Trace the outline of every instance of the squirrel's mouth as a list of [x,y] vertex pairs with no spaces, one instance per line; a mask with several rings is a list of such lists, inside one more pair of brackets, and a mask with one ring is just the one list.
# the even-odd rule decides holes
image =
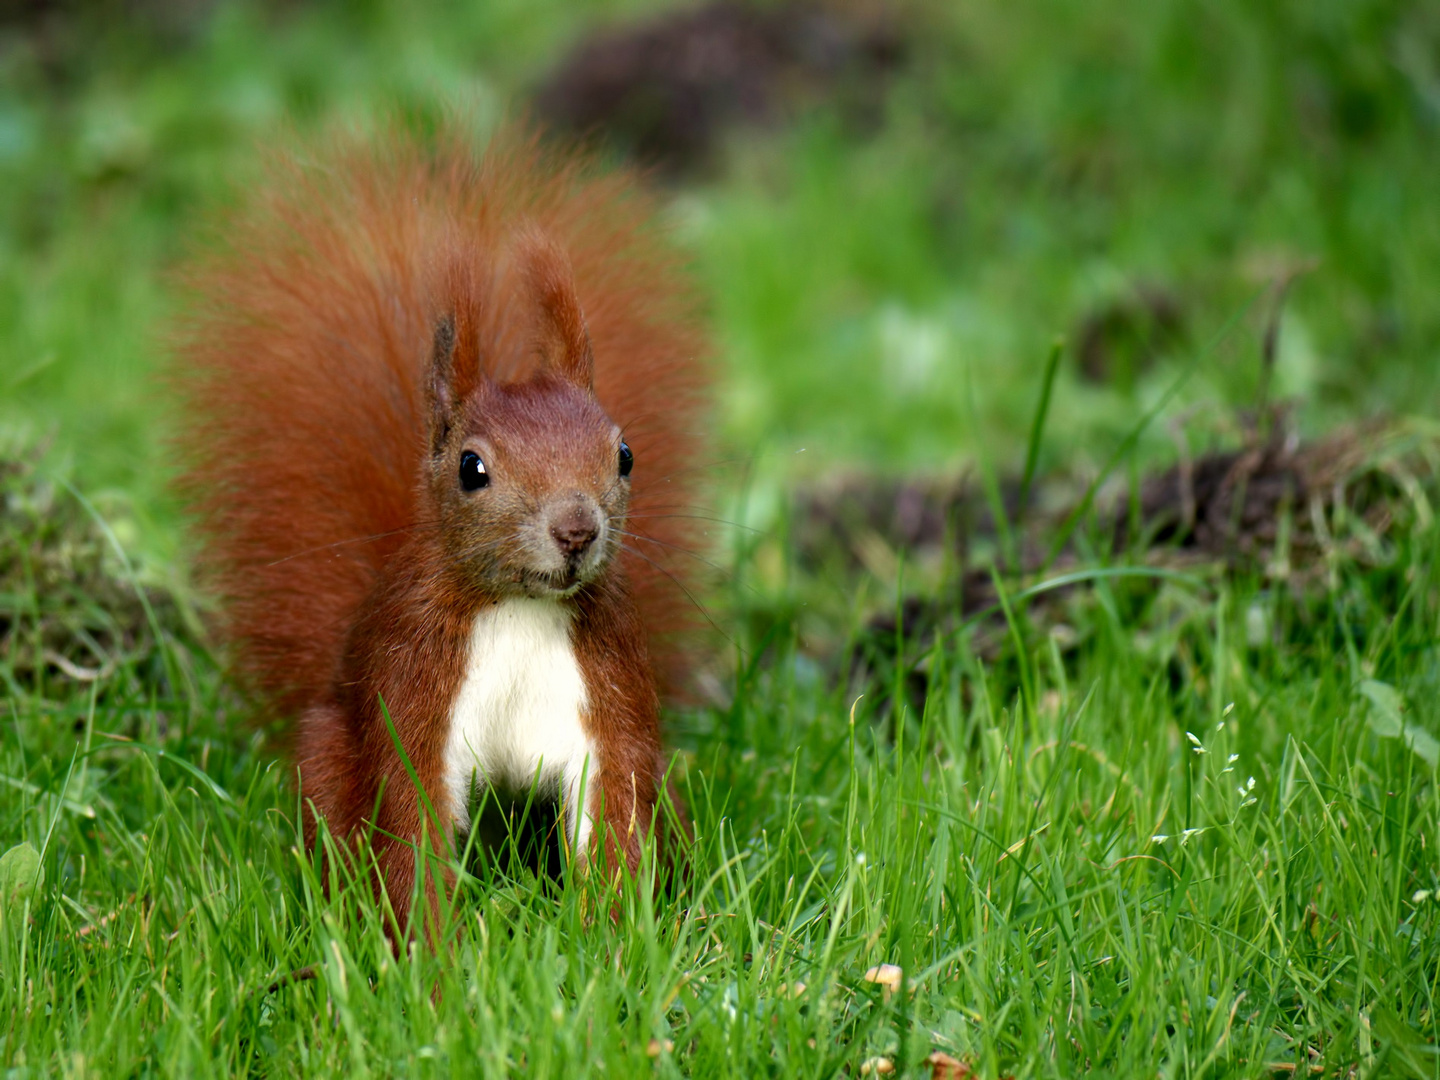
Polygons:
[[524,591],[532,597],[563,599],[573,596],[589,580],[580,574],[578,568],[574,571],[545,572],[530,570],[522,571],[520,583]]
[[563,599],[573,596],[604,573],[614,554],[605,537],[576,551],[556,551],[555,546],[547,542],[526,543],[507,568],[510,586],[525,595],[536,598]]

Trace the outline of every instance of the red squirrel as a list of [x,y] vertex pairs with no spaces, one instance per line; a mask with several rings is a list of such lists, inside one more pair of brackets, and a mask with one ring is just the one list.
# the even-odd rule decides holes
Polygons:
[[[658,232],[654,204],[628,176],[600,171],[514,130],[481,147],[454,129],[427,140],[401,135],[339,142],[307,159],[282,161],[223,223],[211,252],[196,257],[187,276],[194,302],[180,335],[173,375],[181,407],[179,486],[202,542],[201,566],[220,600],[220,627],[239,674],[270,714],[290,718],[308,843],[315,844],[317,813],[352,852],[367,836],[399,927],[408,926],[418,850],[444,855],[466,826],[475,784],[525,792],[534,780],[560,802],[569,847],[612,872],[637,869],[665,784],[658,709],[663,681],[679,666],[676,642],[690,588],[684,554],[697,545],[694,481],[707,385],[704,345],[683,263]],[[395,744],[397,736],[429,803],[428,808]]]

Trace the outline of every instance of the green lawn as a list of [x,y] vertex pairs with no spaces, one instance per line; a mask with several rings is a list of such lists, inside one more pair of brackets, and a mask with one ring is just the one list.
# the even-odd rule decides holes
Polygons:
[[[1021,593],[1047,576],[996,570],[1008,610],[985,623],[873,655],[902,657],[851,677],[843,648],[912,587],[942,597],[954,566],[868,574],[798,557],[791,489],[839,471],[1017,476],[1032,448],[1040,475],[1077,491],[1113,459],[1118,479],[1175,458],[1174,430],[1230,446],[1262,393],[1292,402],[1299,431],[1312,435],[1381,413],[1424,419],[1440,405],[1440,20],[1423,5],[1351,2],[915,5],[911,58],[870,125],[818,106],[767,132],[734,133],[710,171],[672,188],[671,214],[708,296],[722,368],[716,478],[732,529],[714,537],[722,574],[707,602],[730,639],[708,663],[721,703],[675,711],[669,727],[698,831],[693,877],[682,896],[628,893],[616,922],[581,882],[541,880],[505,851],[476,854],[453,909],[454,947],[394,958],[364,888],[323,892],[298,841],[294,792],[273,730],[252,728],[209,651],[166,478],[153,372],[178,298],[172,274],[211,211],[243,189],[265,144],[398,112],[420,126],[452,106],[489,125],[597,18],[633,17],[656,4],[222,5],[181,25],[78,20],[46,33],[0,30],[0,461],[37,458],[35,472],[0,467],[0,851],[29,843],[0,864],[0,1068],[6,1075],[418,1075],[854,1077],[883,1057],[901,1076],[930,1077],[933,1050],[965,1060],[978,1076],[1437,1076],[1440,845],[1440,533],[1433,521],[1434,427],[1411,421],[1409,451],[1429,465],[1382,537],[1335,513],[1326,529],[1353,537],[1292,574],[1197,565],[1157,578],[1132,556],[1081,558],[1092,580],[1048,608]],[[1086,328],[1146,290],[1171,298],[1179,324],[1152,352],[1116,343],[1118,375],[1098,382],[1082,372]],[[1262,391],[1261,344],[1278,276],[1301,266],[1282,312],[1272,384]],[[1068,335],[1039,442],[1028,440],[1055,335]],[[895,989],[865,977],[882,963],[904,971]]]

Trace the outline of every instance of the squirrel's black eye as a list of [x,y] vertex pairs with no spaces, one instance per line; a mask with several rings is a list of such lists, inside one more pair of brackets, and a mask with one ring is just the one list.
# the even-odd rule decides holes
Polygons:
[[629,476],[632,470],[634,461],[634,455],[627,443],[621,441],[619,449],[619,476]]
[[475,491],[488,485],[489,479],[485,466],[478,454],[468,450],[461,453],[459,469],[459,475],[462,488],[466,491]]

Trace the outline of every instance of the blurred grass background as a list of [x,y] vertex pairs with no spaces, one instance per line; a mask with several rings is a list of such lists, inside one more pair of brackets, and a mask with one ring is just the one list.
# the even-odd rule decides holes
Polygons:
[[[949,469],[973,460],[978,449],[1015,468],[1051,339],[1110,333],[1111,370],[1087,380],[1073,350],[1062,366],[1042,467],[1078,468],[1105,455],[1133,419],[1232,318],[1240,321],[1202,360],[1175,405],[1254,403],[1265,287],[1302,266],[1285,311],[1274,394],[1297,399],[1308,431],[1373,411],[1433,412],[1440,383],[1440,198],[1440,7],[1378,0],[1265,3],[1127,0],[1103,6],[1032,0],[1009,6],[913,3],[889,9],[904,42],[903,59],[882,83],[845,89],[867,103],[860,123],[821,94],[788,111],[786,123],[732,130],[702,173],[671,181],[673,212],[710,296],[723,367],[723,440],[740,452],[769,447],[780,475],[858,464],[884,469]],[[136,2],[11,4],[0,40],[0,422],[54,441],[88,487],[128,492],[145,546],[171,547],[153,372],[177,298],[172,271],[211,211],[240,190],[275,140],[398,111],[420,122],[458,106],[484,125],[526,108],[532,92],[585,34],[658,10],[656,3],[226,3]],[[1162,340],[1136,345],[1131,309],[1142,296],[1162,297],[1169,323]],[[1169,439],[1157,424],[1141,452],[1165,455]]]

